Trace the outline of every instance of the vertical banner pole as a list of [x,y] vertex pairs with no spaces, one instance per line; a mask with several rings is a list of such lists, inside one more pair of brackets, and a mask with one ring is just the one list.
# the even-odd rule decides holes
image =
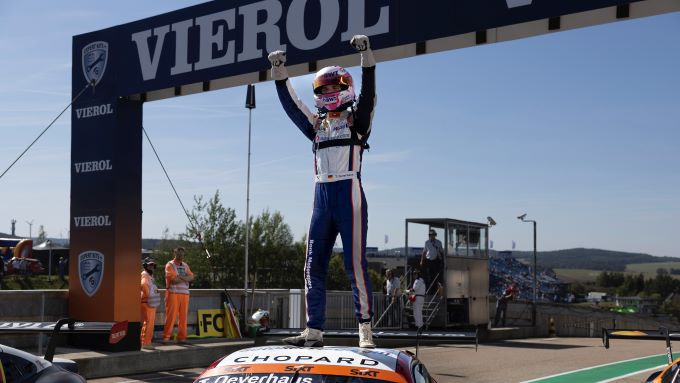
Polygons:
[[245,324],[247,312],[247,305],[248,283],[249,279],[248,272],[249,250],[250,218],[249,210],[250,198],[250,180],[251,146],[252,118],[252,111],[255,107],[255,90],[254,85],[250,84],[247,87],[247,94],[245,107],[249,109],[248,140],[247,172],[246,210],[245,247],[245,257],[244,280],[244,305],[243,310],[244,324]]

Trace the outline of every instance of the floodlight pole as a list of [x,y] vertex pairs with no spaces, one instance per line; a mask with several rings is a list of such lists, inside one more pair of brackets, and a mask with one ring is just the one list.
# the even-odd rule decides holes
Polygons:
[[537,276],[537,224],[535,220],[530,222],[534,223],[533,224],[533,280],[534,284],[533,289],[533,296],[532,319],[532,326],[536,327],[536,316],[537,294],[537,289],[538,285]]
[[49,256],[48,269],[48,281],[51,282],[52,268],[52,245],[51,240],[47,239],[46,242],[48,244],[49,248],[49,253],[48,258]]
[[536,327],[536,316],[537,294],[537,224],[535,220],[525,220],[524,216],[520,216],[521,222],[529,222],[533,223],[533,290],[532,313],[532,326]]
[[34,220],[30,220],[32,221],[26,221],[26,222],[29,226],[29,239],[32,239],[32,227]]
[[245,107],[249,109],[248,145],[247,172],[247,182],[246,205],[245,240],[245,257],[244,280],[244,300],[243,313],[244,325],[247,312],[247,303],[248,283],[249,279],[248,274],[249,246],[250,222],[249,206],[250,198],[250,177],[251,143],[252,110],[255,108],[255,89],[254,85],[250,84],[247,87],[247,93]]

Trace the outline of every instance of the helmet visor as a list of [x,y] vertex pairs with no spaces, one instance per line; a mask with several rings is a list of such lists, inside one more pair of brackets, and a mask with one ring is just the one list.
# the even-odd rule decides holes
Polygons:
[[314,93],[319,94],[324,86],[329,85],[339,85],[341,88],[341,90],[347,90],[351,85],[351,77],[347,74],[340,75],[336,72],[331,72],[315,77],[313,83],[313,87]]

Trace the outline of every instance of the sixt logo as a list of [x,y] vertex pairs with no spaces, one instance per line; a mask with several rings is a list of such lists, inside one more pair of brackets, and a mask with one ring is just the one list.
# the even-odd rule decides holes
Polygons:
[[108,43],[103,41],[98,41],[86,45],[82,50],[82,65],[84,76],[88,83],[94,82],[94,85],[97,85],[103,76],[105,71],[108,59]]

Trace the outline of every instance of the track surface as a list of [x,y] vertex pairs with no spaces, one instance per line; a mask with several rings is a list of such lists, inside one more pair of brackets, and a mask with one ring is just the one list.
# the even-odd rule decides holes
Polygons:
[[[535,383],[566,383],[612,382],[625,383],[642,382],[656,367],[666,363],[664,341],[621,340],[617,339],[611,340],[611,349],[605,349],[598,338],[551,338],[543,339],[515,340],[481,344],[476,352],[473,345],[458,345],[424,346],[419,349],[418,355],[439,383],[473,382],[480,383],[530,382]],[[123,377],[89,380],[94,383],[170,382],[168,383],[192,382],[202,369],[189,369]],[[414,353],[415,348],[408,348]]]

